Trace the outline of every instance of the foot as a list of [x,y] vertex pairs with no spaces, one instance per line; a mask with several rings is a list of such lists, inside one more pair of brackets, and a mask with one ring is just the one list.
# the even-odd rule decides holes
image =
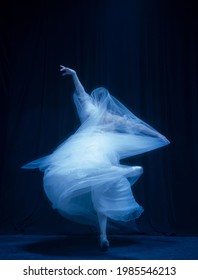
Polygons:
[[108,237],[102,236],[100,238],[100,246],[102,251],[107,251],[109,247],[109,242],[107,238]]

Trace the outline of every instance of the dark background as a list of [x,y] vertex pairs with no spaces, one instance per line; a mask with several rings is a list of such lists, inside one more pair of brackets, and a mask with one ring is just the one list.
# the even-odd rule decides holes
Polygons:
[[81,226],[65,220],[52,208],[43,191],[42,184],[42,174],[37,170],[24,170],[19,168],[25,163],[52,152],[54,148],[75,131],[79,124],[72,99],[74,88],[70,77],[62,78],[59,72],[59,64],[75,68],[88,93],[100,85],[105,87],[139,117],[164,134],[171,142],[170,146],[124,161],[130,164],[138,164],[144,166],[144,174],[134,187],[134,193],[137,200],[144,208],[145,212],[138,220],[139,232],[147,234],[198,234],[198,228],[198,158],[198,150],[197,146],[198,128],[197,108],[198,102],[198,28],[197,7],[194,1],[158,0],[98,0],[16,1],[7,1],[0,6],[0,43],[1,141],[0,234],[56,234],[91,233],[92,229],[87,226]]

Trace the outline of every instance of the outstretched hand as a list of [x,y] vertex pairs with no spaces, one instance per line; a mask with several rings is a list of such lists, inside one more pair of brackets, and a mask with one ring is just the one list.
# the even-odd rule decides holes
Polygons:
[[60,71],[62,72],[62,76],[68,75],[72,75],[76,73],[75,72],[74,70],[69,68],[62,65],[60,65]]

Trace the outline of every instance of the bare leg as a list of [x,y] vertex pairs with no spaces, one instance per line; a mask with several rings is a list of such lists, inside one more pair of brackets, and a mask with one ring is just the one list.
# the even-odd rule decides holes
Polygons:
[[100,245],[102,250],[107,250],[109,246],[109,242],[107,238],[106,231],[107,222],[107,218],[104,214],[100,213],[97,213],[98,217],[99,224],[100,230]]

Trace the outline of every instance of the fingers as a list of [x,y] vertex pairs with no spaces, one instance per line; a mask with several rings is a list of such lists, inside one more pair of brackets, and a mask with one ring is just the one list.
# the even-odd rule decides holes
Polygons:
[[60,65],[60,71],[62,71],[66,70],[66,67],[62,65]]
[[69,73],[68,68],[64,67],[66,66],[60,65],[60,71],[62,72],[62,76],[68,75]]
[[60,72],[61,70],[63,77],[65,75],[69,75],[70,74],[71,75],[75,73],[75,71],[74,70],[69,68],[62,65],[60,65]]

